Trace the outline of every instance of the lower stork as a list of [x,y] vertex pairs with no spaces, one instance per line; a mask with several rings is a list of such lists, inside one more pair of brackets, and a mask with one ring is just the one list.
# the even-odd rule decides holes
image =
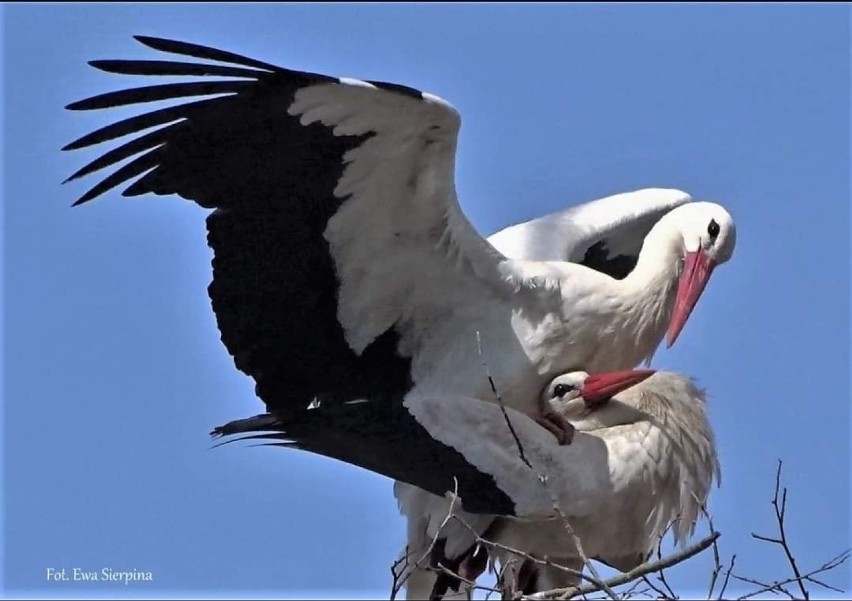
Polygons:
[[[582,389],[586,373],[570,373],[555,378],[546,388],[542,397],[578,430],[571,447],[550,446],[537,465],[548,478],[549,491],[539,484],[530,489],[546,503],[557,500],[582,544],[585,555],[627,572],[647,560],[670,525],[675,542],[682,544],[690,537],[715,480],[721,480],[713,433],[706,414],[705,395],[687,376],[660,371],[604,403],[583,400]],[[408,517],[408,556],[422,562],[407,573],[409,599],[443,596],[452,580],[438,577],[428,564],[439,560],[459,570],[466,579],[474,579],[484,567],[485,553],[474,545],[476,533],[498,545],[489,552],[501,567],[503,586],[526,594],[578,584],[578,577],[557,568],[533,563],[505,549],[511,549],[579,571],[585,567],[559,516],[528,520],[456,512],[467,526],[452,519],[441,529],[450,510],[449,501],[403,483],[397,483],[395,490],[402,512]],[[437,544],[443,555],[424,559],[422,548]],[[584,503],[576,503],[562,491],[583,491]],[[569,483],[564,478],[579,478]]]

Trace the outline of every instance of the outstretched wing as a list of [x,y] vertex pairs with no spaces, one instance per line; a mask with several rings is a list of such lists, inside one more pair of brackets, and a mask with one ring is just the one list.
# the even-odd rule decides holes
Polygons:
[[[584,515],[592,511],[612,493],[606,444],[596,437],[578,431],[570,445],[559,445],[553,435],[524,414],[495,403],[457,395],[434,396],[409,393],[402,405],[364,401],[317,407],[281,419],[270,414],[230,423],[213,431],[218,436],[265,432],[231,440],[261,439],[275,445],[301,449],[343,461],[409,484],[440,497],[457,491],[462,508],[469,513],[542,517],[554,515],[553,499],[558,500],[561,508],[572,515]],[[547,478],[546,486],[539,477],[545,473]]]
[[[65,150],[84,148],[133,134],[134,138],[92,161],[68,178],[73,180],[134,157],[79,198],[78,205],[139,177],[123,190],[124,196],[177,194],[215,211],[208,217],[208,243],[214,250],[213,279],[209,292],[223,340],[239,369],[256,379],[258,395],[276,412],[303,409],[316,399],[332,402],[361,398],[400,398],[411,386],[410,351],[400,349],[401,328],[426,328],[458,305],[514,287],[511,263],[475,232],[459,208],[454,189],[454,164],[459,116],[450,105],[436,97],[398,84],[352,80],[289,70],[224,51],[181,42],[139,36],[138,41],[156,50],[225,64],[190,61],[118,60],[92,61],[92,66],[111,73],[146,76],[204,76],[207,80],[140,87],[105,94],[68,105],[72,110],[92,110],[157,101],[213,96],[162,108],[108,125],[69,144]],[[228,78],[209,82],[210,75]]]
[[626,277],[634,268],[645,237],[657,221],[670,210],[691,200],[688,194],[679,190],[651,188],[620,194],[592,201],[503,229],[489,237],[487,241],[509,258],[539,261],[557,260],[579,263],[619,279]]

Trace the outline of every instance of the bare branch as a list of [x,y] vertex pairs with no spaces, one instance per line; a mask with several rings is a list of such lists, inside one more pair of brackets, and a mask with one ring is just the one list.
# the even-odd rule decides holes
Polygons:
[[837,590],[818,581],[813,577],[819,574],[835,569],[850,559],[852,555],[852,549],[849,549],[832,558],[817,568],[799,577],[794,576],[785,580],[777,581],[771,584],[766,584],[751,578],[735,575],[731,576],[740,581],[750,583],[761,588],[738,598],[742,600],[749,599],[757,595],[767,592],[786,594],[789,598],[793,599],[798,598],[789,592],[784,586],[798,581],[798,577],[833,590]]
[[605,592],[612,600],[617,600],[618,596],[613,592],[611,588],[601,577],[593,563],[584,551],[582,543],[571,525],[567,516],[558,505],[557,500],[553,498],[553,505],[559,516],[574,545],[579,556],[589,570],[593,580],[592,584],[599,590]]
[[532,470],[533,468],[531,464],[526,457],[524,451],[523,446],[517,434],[506,410],[502,398],[498,392],[486,361],[485,360],[482,351],[480,330],[476,330],[477,348],[478,353],[482,359],[482,365],[485,370],[491,390],[498,403],[505,421],[518,449],[521,460]]
[[[668,593],[666,597],[668,599],[677,599],[679,598],[670,586],[665,577],[665,573],[664,568],[660,568],[656,575]],[[662,560],[662,541],[668,530],[674,525],[675,521],[671,521],[661,535],[657,543],[657,550],[656,552],[658,561]]]
[[829,590],[840,593],[844,593],[844,591],[840,589],[827,584],[815,578],[809,576],[805,576],[805,579],[811,582]]
[[781,544],[789,562],[803,596],[806,601],[810,599],[809,592],[805,586],[800,572],[793,555],[789,547],[785,530],[785,519],[787,491],[786,487],[783,488],[782,499],[780,509],[778,502],[778,495],[780,484],[782,466],[782,462],[779,458],[776,472],[775,495],[772,503],[775,511],[779,529]]
[[760,587],[757,591],[738,597],[738,601],[749,599],[754,596],[768,592],[778,595],[779,594],[784,594],[790,599],[797,599],[783,586],[790,583],[788,581],[776,582],[772,584],[766,584],[755,579],[734,574],[731,576],[736,580],[754,585]]
[[[716,585],[717,579],[723,569],[717,542],[715,540],[712,545],[714,565],[711,575],[707,597],[708,600],[712,599],[713,593]],[[701,504],[700,507],[702,513],[708,521],[708,525],[711,532],[716,530],[712,520],[712,517],[703,504]]]
[[782,548],[795,577],[784,582],[797,583],[803,599],[810,600],[810,594],[805,584],[806,580],[802,575],[789,545],[785,527],[787,488],[781,488],[781,480],[782,462],[779,458],[776,471],[774,496],[772,503],[774,510],[779,534],[779,538],[768,537],[752,533],[751,536],[756,539],[778,545]]
[[752,537],[758,540],[775,544],[783,545],[785,542],[780,539],[759,535],[755,533],[751,533]]
[[[441,523],[427,548],[408,570],[409,566],[408,558],[416,551],[406,548],[405,554],[392,565],[391,571],[393,576],[391,596],[391,601],[393,601],[397,593],[410,577],[413,570],[417,569],[421,566],[424,559],[431,556],[439,538],[441,533],[449,520],[453,518],[455,510],[459,502],[458,491],[458,480],[453,476],[454,484],[454,489],[451,496],[447,514]],[[399,564],[404,562],[403,570],[400,575],[395,571]],[[433,566],[427,565],[422,569],[427,569]]]
[[[399,580],[404,573],[407,579],[408,572],[406,569],[408,566],[408,559],[410,552],[406,546],[405,553],[391,565],[392,583],[390,601],[395,601],[397,593],[401,590],[404,580]],[[403,564],[400,572],[398,574],[397,570],[400,566],[400,564]]]
[[[720,532],[713,532],[697,543],[664,558],[651,562],[647,562],[629,571],[604,581],[606,585],[612,588],[633,582],[635,580],[682,562],[700,553],[710,547],[715,540],[720,536]],[[601,591],[602,589],[594,584],[590,584],[577,587],[570,587],[537,593],[525,598],[532,599],[554,599]]]
[[642,575],[642,581],[648,585],[651,589],[657,593],[657,598],[664,600],[669,600],[670,598],[666,592],[659,588],[651,582],[647,575]]
[[731,556],[731,561],[727,570],[723,584],[718,596],[716,600],[720,601],[724,598],[724,594],[728,586],[732,573],[735,563],[736,558],[736,554]]
[[488,540],[479,535],[466,521],[456,514],[453,518],[464,526],[475,538],[475,543],[483,545],[490,550],[494,549],[503,551],[517,556],[522,559],[539,565],[551,567],[595,584],[594,579],[580,571],[553,562],[547,558],[543,559],[506,545]]

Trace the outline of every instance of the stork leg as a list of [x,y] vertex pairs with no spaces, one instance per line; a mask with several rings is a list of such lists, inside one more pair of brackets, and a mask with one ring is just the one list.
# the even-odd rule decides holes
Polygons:
[[538,569],[532,560],[527,559],[523,563],[518,571],[515,587],[516,587],[516,592],[520,592],[523,594],[531,594],[536,592],[536,585],[538,577]]
[[[442,565],[465,581],[474,582],[485,570],[487,566],[488,554],[486,549],[476,543],[454,560],[447,560],[444,550],[446,539],[440,539],[440,550],[436,556],[434,550],[438,544],[433,547],[432,567]],[[464,582],[442,571],[437,578],[430,596],[430,600],[438,600],[443,598],[450,588],[457,593]]]
[[515,557],[503,565],[503,569],[499,577],[498,586],[501,589],[502,599],[506,600],[518,598],[518,594],[527,594],[539,592],[535,590],[538,577],[538,572],[537,567],[531,560]]
[[554,412],[548,412],[533,418],[537,423],[552,433],[556,437],[559,444],[562,445],[570,444],[573,440],[575,429],[571,423],[559,414]]
[[470,581],[475,581],[485,570],[487,566],[488,556],[488,552],[482,545],[476,544],[473,548],[466,553],[459,566],[458,574],[463,578]]

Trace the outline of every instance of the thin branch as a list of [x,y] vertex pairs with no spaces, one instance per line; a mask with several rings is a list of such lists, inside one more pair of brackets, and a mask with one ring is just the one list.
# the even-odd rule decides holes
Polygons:
[[805,579],[824,588],[843,594],[845,591],[836,587],[827,584],[815,578],[809,576],[805,576]]
[[783,488],[781,507],[778,507],[778,493],[780,485],[781,472],[782,468],[782,462],[779,458],[776,473],[775,494],[773,502],[781,538],[781,544],[796,578],[803,596],[806,601],[810,598],[809,593],[804,584],[801,574],[787,542],[785,527],[785,517],[787,493],[787,487]]
[[667,593],[659,588],[650,581],[647,575],[642,575],[642,581],[648,585],[653,591],[657,593],[659,599],[668,600],[670,598]]
[[[785,523],[787,492],[787,487],[781,488],[781,480],[782,462],[779,458],[776,471],[774,496],[772,503],[775,513],[780,538],[773,538],[751,533],[752,537],[759,540],[772,543],[781,546],[787,558],[789,564],[795,577],[790,581],[797,583],[801,592],[802,596],[806,601],[810,599],[810,595],[792,552],[789,546],[785,529]],[[779,491],[781,492],[779,504]]]
[[[608,587],[617,587],[631,582],[644,576],[672,566],[682,562],[700,553],[710,547],[715,540],[720,536],[720,532],[713,532],[700,541],[682,550],[660,560],[645,563],[629,571],[604,581]],[[591,584],[577,587],[570,587],[537,593],[524,598],[531,599],[555,599],[563,596],[567,597],[601,591],[600,587]]]
[[607,583],[601,577],[596,568],[590,559],[586,554],[583,548],[582,542],[571,525],[567,516],[558,505],[557,501],[554,497],[553,502],[553,506],[559,515],[566,530],[571,538],[573,543],[580,558],[588,569],[594,581],[593,585],[597,586],[599,590],[605,592],[612,600],[617,600],[618,597]]
[[[407,546],[404,554],[392,564],[391,568],[392,580],[392,586],[390,598],[390,601],[395,601],[397,593],[401,590],[404,580],[399,580],[404,573],[407,579],[407,573],[406,569],[409,565],[408,560],[410,553]],[[397,573],[397,568],[404,563],[401,572]]]
[[500,408],[502,414],[510,432],[518,449],[519,455],[525,465],[534,471],[532,466],[526,457],[524,451],[523,446],[516,432],[507,412],[501,396],[498,392],[487,363],[484,358],[482,350],[480,330],[476,330],[477,349],[478,353],[482,360],[482,365],[485,370],[491,390]]
[[[715,540],[712,546],[714,562],[714,566],[711,575],[707,597],[708,600],[712,599],[717,580],[722,570],[720,554]],[[701,510],[708,521],[708,524],[711,531],[716,531],[710,515],[702,504]]]
[[[431,556],[433,551],[442,531],[451,518],[453,518],[455,509],[459,501],[458,492],[458,480],[453,476],[454,484],[454,489],[451,496],[447,514],[438,528],[435,535],[426,549],[410,569],[404,570],[409,567],[408,558],[415,552],[406,548],[406,554],[393,564],[391,570],[394,576],[392,584],[391,601],[395,600],[395,596],[411,576],[412,570],[418,569],[424,559]],[[395,569],[404,560],[405,563],[403,575],[401,578],[396,574]]]
[[[667,599],[677,599],[679,598],[670,586],[665,577],[665,572],[663,567],[657,572],[657,577],[663,585],[668,593]],[[674,520],[668,524],[668,525],[659,538],[656,550],[658,561],[662,559],[662,546],[663,538],[669,529],[674,525],[675,521]]]
[[[642,584],[642,580],[635,580],[632,584],[628,589],[620,593],[620,599],[629,599],[634,597],[635,595],[642,594],[643,591],[637,591],[636,589]],[[642,590],[648,590],[647,588]]]
[[525,560],[530,561],[536,564],[555,568],[560,571],[569,574],[596,584],[595,580],[582,572],[553,562],[548,559],[542,559],[506,545],[494,542],[484,538],[463,519],[456,514],[453,518],[460,523],[474,536],[476,544],[480,544],[486,547],[490,550],[498,550],[515,555]]
[[717,598],[718,601],[722,601],[725,592],[728,586],[732,573],[735,563],[736,558],[736,554],[731,556],[731,561],[728,568],[726,572],[725,578],[721,589]]
[[[713,594],[718,578],[722,571],[723,567],[717,540],[713,540],[712,546],[714,562],[714,566],[711,577],[707,598],[708,600],[712,599]],[[705,504],[701,502],[693,491],[692,497],[698,504],[701,512],[704,516],[708,523],[708,526],[711,532],[715,532],[716,530],[711,514],[706,508]],[[718,601],[722,599],[730,578],[736,555],[732,555],[730,566],[729,566],[721,589],[717,598]]]
[[786,581],[776,582],[772,584],[766,584],[755,579],[748,577],[740,576],[736,574],[732,574],[732,578],[736,580],[754,585],[760,587],[760,589],[751,593],[739,597],[737,601],[742,601],[763,593],[769,592],[775,594],[785,594],[790,599],[797,599],[783,586],[790,583],[793,579]]
[[755,539],[775,544],[783,545],[785,542],[780,539],[759,535],[755,533],[751,533],[751,536]]
[[[797,577],[791,577],[785,580],[775,582],[771,584],[766,584],[751,578],[735,575],[731,576],[738,580],[758,586],[760,589],[738,598],[742,600],[749,599],[765,592],[773,592],[777,594],[779,590],[791,598],[797,598],[784,588],[784,585],[790,584],[797,581]],[[801,576],[802,579],[810,581],[835,591],[834,587],[828,586],[815,579],[814,576],[835,569],[850,559],[852,555],[852,549],[848,549],[829,560],[817,568]]]

